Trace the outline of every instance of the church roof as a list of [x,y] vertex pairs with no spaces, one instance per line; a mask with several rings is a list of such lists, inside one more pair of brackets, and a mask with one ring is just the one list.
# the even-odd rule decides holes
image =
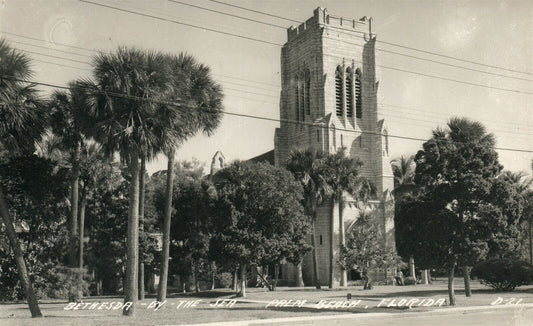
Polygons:
[[258,162],[267,162],[273,165],[275,165],[274,156],[275,158],[274,150],[272,150],[267,152],[252,158],[247,161]]

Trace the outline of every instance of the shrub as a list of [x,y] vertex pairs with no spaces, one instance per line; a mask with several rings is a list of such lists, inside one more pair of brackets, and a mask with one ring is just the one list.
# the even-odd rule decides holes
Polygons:
[[224,288],[230,288],[232,285],[233,277],[232,273],[223,272],[223,273],[218,274],[216,277],[219,285]]
[[490,259],[477,264],[472,271],[472,276],[475,276],[479,278],[481,283],[491,287],[499,291],[512,291],[518,286],[530,284],[533,280],[533,267],[528,262],[509,259]]

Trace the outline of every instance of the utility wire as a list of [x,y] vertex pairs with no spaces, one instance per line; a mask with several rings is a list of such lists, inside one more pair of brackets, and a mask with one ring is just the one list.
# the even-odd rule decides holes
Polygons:
[[[253,38],[237,34],[229,33],[208,28],[206,28],[195,25],[184,23],[178,21],[155,16],[115,7],[97,3],[86,0],[78,0],[78,1],[87,3],[116,10],[151,18],[156,19],[200,29],[214,32],[232,36],[278,46],[283,46],[280,44],[255,38]],[[448,78],[431,75],[423,73],[410,71],[392,67],[380,66],[388,69],[406,72],[413,74],[445,80],[475,86],[511,92],[528,94],[533,95],[533,93],[529,92],[503,88],[489,86],[481,84],[474,83]]]
[[26,36],[25,36],[18,34],[4,31],[0,30],[0,33],[19,37],[34,40],[51,44],[56,45],[73,48],[92,52],[99,52],[99,51],[92,49],[70,45],[54,42],[44,40],[37,38]]
[[252,19],[228,13],[215,10],[195,5],[173,0],[167,0],[167,1],[191,7],[221,14],[240,19],[257,23],[273,27],[284,29],[286,29],[286,27],[279,25],[269,23]]
[[[254,95],[265,96],[275,98],[279,98],[279,95],[272,95],[261,93],[252,92],[245,90],[225,87],[226,90],[230,90],[238,92],[250,94]],[[90,71],[89,69],[85,69],[80,67],[75,67],[61,64],[57,63],[39,60],[35,60],[56,65],[61,66],[88,71]],[[249,86],[259,89],[271,92],[275,90],[273,90],[254,86]],[[55,56],[53,57],[65,60],[70,60],[72,59],[60,57]],[[239,84],[225,81],[228,83],[246,87],[246,85]],[[255,100],[248,98],[241,97],[239,98],[250,100]],[[275,105],[278,103],[268,102]],[[433,112],[431,111],[420,111],[423,112]],[[231,96],[238,97],[240,96],[232,95]],[[252,81],[247,79],[244,81]],[[71,61],[80,62],[75,60]],[[35,53],[34,51],[29,53]],[[25,51],[20,49],[19,49],[21,51]],[[396,69],[395,67],[391,69]],[[381,105],[386,105],[385,103]],[[399,108],[404,108],[403,106]],[[385,67],[388,68],[390,67]],[[228,77],[230,76],[225,76]]]
[[181,25],[200,29],[213,32],[236,37],[243,39],[250,40],[271,45],[282,46],[282,44],[276,43],[255,38],[227,32],[222,31],[200,26],[181,22],[176,20],[170,19],[165,18],[143,13],[125,9],[103,4],[93,2],[86,0],[78,0],[78,1],[98,6],[129,13],[137,15],[155,19],[169,22]]
[[[499,69],[512,72],[520,73],[524,74],[533,75],[533,73],[517,70],[507,68],[499,66],[482,63],[464,59],[430,51],[420,49],[386,41],[378,40],[378,42],[389,45],[406,49],[419,52],[442,57],[455,60],[460,61],[467,63],[474,64],[491,68]],[[210,1],[228,6],[237,8],[248,11],[282,19],[295,22],[300,24],[304,22],[289,18],[273,15],[266,12],[238,6],[223,2],[222,1],[210,0]]]
[[268,16],[285,20],[292,22],[299,23],[303,23],[301,22],[293,19],[275,15],[260,11],[231,4],[219,1],[214,0],[210,0],[210,1],[228,6],[244,10],[256,13],[262,14]]
[[[301,124],[326,129],[329,127],[317,125],[311,122],[300,121],[289,119],[279,119],[271,118],[239,113],[225,111],[219,112],[228,115],[244,117],[273,122],[283,122],[297,124]],[[154,103],[174,106],[180,109],[180,104],[166,101],[158,100],[120,93],[97,90],[100,93],[112,97],[125,98]],[[1,76],[15,81],[44,86],[63,89],[70,89],[70,87],[57,85],[51,83],[47,83],[34,81],[30,81],[7,75]],[[379,136],[384,136],[380,133],[367,131],[360,131],[343,128],[336,128],[336,130]],[[407,136],[388,134],[388,137],[402,139],[427,142],[427,139]],[[533,150],[516,149],[512,148],[494,147],[494,149],[518,152],[533,153]],[[198,108],[207,112],[208,113],[214,113],[212,111],[201,108]],[[96,89],[89,87],[81,87],[93,90],[94,91]]]
[[67,54],[76,55],[85,57],[90,58],[92,58],[92,56],[88,55],[71,52],[63,50],[55,49],[50,47],[42,46],[24,42],[22,42],[6,38],[4,38],[10,42],[24,45],[31,46],[44,49],[47,50],[49,50],[61,52]]
[[25,52],[37,55],[39,55],[54,58],[64,60],[66,60],[79,63],[90,65],[90,63],[74,59],[61,57],[59,56],[46,54],[38,52],[36,52],[28,50],[24,50],[17,48],[13,48],[23,52]]
[[[496,87],[487,85],[481,84],[465,81],[444,77],[428,74],[420,72],[402,69],[383,65],[376,65],[376,67],[380,67],[386,69],[403,72],[427,77],[432,78],[444,80],[458,83],[481,87],[485,88],[498,90],[510,92],[526,94],[533,95],[533,92],[530,92],[512,89]],[[323,55],[339,59],[346,59],[346,58],[339,56],[324,53]],[[355,62],[363,64],[363,61],[353,60]]]
[[[225,89],[239,92],[248,93],[254,95],[266,96],[274,98],[278,98],[280,96],[275,95],[271,95],[260,93],[252,92],[244,90],[235,89],[229,88],[225,88]],[[56,65],[70,68],[83,70],[87,71],[91,71],[88,69],[84,69],[84,68],[65,65],[63,64],[46,61],[36,59],[36,61],[40,61],[42,62]],[[273,90],[259,87],[255,86],[249,86],[236,83],[234,83],[226,81],[226,83],[234,84],[238,86],[251,87],[271,92],[271,91],[275,91],[277,90]],[[72,59],[54,56],[54,58],[56,58],[64,60],[70,60]],[[418,110],[418,111],[423,112],[433,112],[431,111],[422,111]],[[252,100],[253,99],[245,98],[241,97],[241,98],[246,99]],[[233,78],[235,77],[226,76],[225,77]],[[246,80],[244,81],[252,81],[250,80],[244,79]],[[275,104],[277,103],[270,102],[269,103]],[[76,60],[72,61],[78,62],[80,62]],[[36,53],[34,52],[29,52],[32,53]],[[268,84],[266,85],[270,85],[272,84]],[[385,105],[387,104],[383,104],[381,105]],[[405,107],[401,107],[399,108],[403,108]],[[25,50],[20,50],[23,51]],[[239,78],[234,78],[237,79]],[[231,95],[234,96],[236,95]]]

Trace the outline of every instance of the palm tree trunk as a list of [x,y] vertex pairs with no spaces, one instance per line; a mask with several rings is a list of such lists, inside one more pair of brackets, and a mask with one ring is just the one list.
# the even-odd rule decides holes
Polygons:
[[87,201],[87,200],[85,195],[82,195],[82,197],[79,214],[80,219],[79,232],[80,241],[79,242],[79,266],[80,270],[83,269],[84,261],[83,257],[84,251],[84,235],[85,213]]
[[215,288],[215,283],[216,277],[217,267],[215,262],[212,262],[211,267],[211,290],[214,290]]
[[317,241],[316,240],[316,207],[313,212],[312,225],[312,243],[313,265],[314,281],[316,289],[321,289],[320,278],[319,280],[318,260],[316,246]]
[[232,282],[232,287],[233,291],[237,292],[238,276],[238,272],[236,268],[233,273]]
[[274,279],[272,283],[272,291],[276,291],[278,279],[279,277],[279,267],[280,267],[278,263],[277,262],[274,266]]
[[331,200],[331,210],[329,234],[330,235],[329,248],[329,274],[328,287],[333,289],[334,271],[334,220],[335,200],[333,197]]
[[[340,248],[344,247],[345,245],[345,237],[344,218],[343,214],[344,208],[344,201],[342,196],[341,194],[338,198],[339,206],[339,220],[340,242]],[[342,267],[341,265],[340,286],[343,287],[347,286],[347,272],[343,265]]]
[[455,262],[449,269],[448,285],[449,301],[449,305],[454,306],[456,302],[455,302],[454,283],[454,278],[455,266]]
[[70,232],[69,255],[69,265],[72,269],[77,267],[76,256],[77,254],[76,249],[77,245],[78,217],[78,207],[79,187],[80,165],[79,161],[80,159],[81,146],[82,145],[78,144],[73,154],[73,161],[71,181],[71,215]]
[[529,246],[530,264],[532,264],[533,266],[533,233],[532,235],[533,229],[533,216],[530,215],[529,218],[528,222],[529,226]]
[[[144,232],[144,217],[145,185],[145,178],[146,168],[145,169],[146,160],[144,154],[141,158],[141,164],[139,180],[139,186],[140,190],[139,197],[139,226],[140,232]],[[145,300],[144,271],[144,265],[143,261],[139,258],[139,268],[138,283],[139,291],[138,300]],[[139,253],[139,257],[142,257],[141,253]]]
[[412,279],[416,281],[415,264],[414,258],[415,257],[411,256],[409,258],[409,271],[410,275],[409,275]]
[[133,316],[135,312],[135,308],[138,298],[138,226],[139,222],[138,218],[139,198],[139,175],[140,171],[139,162],[139,153],[134,149],[130,155],[129,167],[132,179],[130,184],[129,193],[129,207],[127,233],[127,251],[126,274],[124,286],[124,302],[126,303],[131,302],[131,306],[123,309],[123,315]]
[[161,302],[166,299],[167,290],[168,272],[169,256],[170,234],[172,203],[173,180],[174,160],[174,151],[171,151],[168,155],[167,180],[166,189],[166,196],[165,211],[163,229],[163,238],[161,272],[160,280],[158,288],[158,293],[157,300]]
[[33,291],[32,284],[28,274],[22,251],[13,224],[14,222],[8,210],[7,205],[1,187],[0,188],[0,214],[4,223],[9,241],[14,254],[18,273],[20,277],[20,281],[24,289],[29,307],[31,312],[32,318],[42,317],[41,311],[40,311],[37,300]]
[[84,271],[83,269],[84,261],[83,257],[84,253],[84,233],[85,217],[85,213],[87,201],[85,191],[82,191],[82,196],[79,214],[80,221],[79,228],[79,272],[78,289],[79,289],[78,293],[80,297],[83,297],[82,284],[84,276]]
[[302,266],[302,262],[300,259],[300,261],[296,266],[296,287],[302,287],[304,286],[303,277]]
[[472,293],[471,291],[470,280],[470,275],[471,267],[467,266],[463,266],[463,273],[465,289],[465,293],[466,297],[471,297]]
[[240,292],[238,293],[237,294],[238,297],[245,297],[246,295],[246,268],[247,268],[246,264],[240,264],[240,269],[241,277],[240,282],[241,280]]

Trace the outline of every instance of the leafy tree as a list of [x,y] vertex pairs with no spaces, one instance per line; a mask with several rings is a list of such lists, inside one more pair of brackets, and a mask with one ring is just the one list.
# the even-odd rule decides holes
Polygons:
[[[327,155],[324,162],[324,174],[326,181],[332,189],[332,193],[333,202],[338,204],[339,214],[341,228],[340,241],[339,247],[345,246],[344,221],[344,217],[343,212],[345,204],[345,200],[344,196],[346,192],[355,199],[356,203],[361,202],[366,203],[371,194],[375,193],[374,188],[367,179],[359,175],[360,169],[364,162],[357,158],[351,158],[346,155],[346,149],[342,148],[336,153]],[[331,258],[330,263],[329,288],[333,288],[334,271],[333,250],[334,246],[333,239],[331,235],[330,251]],[[347,277],[346,270],[342,266],[341,277],[341,286],[347,285]],[[332,210],[331,217],[335,216],[333,212],[335,205],[332,205]],[[333,225],[333,221],[329,221]]]
[[[33,152],[35,142],[39,140],[46,126],[46,115],[39,102],[34,86],[24,81],[32,76],[29,57],[11,48],[4,39],[0,41],[0,145],[13,153],[22,152],[29,153]],[[13,220],[10,214],[3,192],[0,186],[0,212],[11,247],[14,253],[17,268],[30,310],[33,317],[42,317],[28,274],[22,251],[13,224]]]
[[[64,225],[66,217],[65,210],[67,206],[65,186],[67,185],[67,176],[60,170],[58,174],[52,161],[32,155],[25,155],[11,158],[0,164],[0,184],[7,192],[5,199],[16,218],[15,223],[21,245],[24,250],[24,259],[29,263],[28,271],[37,294],[42,297],[48,295],[52,280],[48,276],[49,265],[63,265],[63,249],[66,245],[67,235]],[[22,298],[23,290],[17,284],[16,265],[13,261],[13,255],[8,246],[0,246],[0,267],[3,271],[0,282],[4,287],[1,292],[12,298]]]
[[[421,247],[412,246],[425,265],[446,267],[449,271],[449,288],[450,304],[455,305],[453,283],[454,271],[457,264],[463,267],[466,295],[470,296],[469,279],[470,267],[488,253],[487,241],[491,234],[487,227],[487,220],[496,219],[501,216],[490,203],[490,196],[493,183],[503,167],[498,162],[498,156],[494,149],[494,139],[492,134],[487,134],[483,125],[463,118],[453,118],[448,122],[447,129],[437,129],[433,131],[433,137],[423,144],[423,149],[418,152],[415,158],[416,168],[415,182],[418,188],[418,195],[404,205],[402,215],[410,217],[404,221],[416,226],[419,232],[413,235],[413,240],[423,243]],[[431,256],[428,258],[428,250],[433,250]]]
[[127,258],[124,251],[126,245],[127,231],[127,221],[124,217],[128,211],[128,198],[127,200],[128,186],[126,180],[121,177],[118,182],[114,182],[109,185],[99,183],[97,188],[93,192],[92,196],[87,198],[86,225],[89,240],[87,248],[87,263],[90,269],[95,270],[96,291],[98,295],[107,294],[116,294],[123,282],[125,267]]
[[370,212],[362,211],[360,215],[354,224],[347,238],[347,243],[341,247],[341,256],[340,263],[347,269],[355,268],[360,272],[364,285],[365,290],[372,288],[372,280],[370,276],[370,272],[375,269],[397,265],[401,259],[391,250],[384,249],[382,242],[382,235],[375,219]]
[[269,263],[279,263],[292,256],[286,251],[288,245],[290,251],[295,244],[305,245],[303,240],[308,231],[307,218],[300,203],[303,193],[301,185],[295,181],[290,173],[283,169],[277,168],[267,163],[237,162],[219,171],[215,176],[214,181],[218,194],[218,199],[213,213],[215,230],[210,247],[212,257],[239,265],[241,273],[241,290],[238,295],[245,296],[246,272],[248,266],[262,266]]
[[[326,155],[323,151],[316,151],[309,149],[304,150],[297,150],[291,153],[286,164],[287,168],[302,185],[304,190],[303,197],[305,212],[312,217],[312,231],[311,242],[313,258],[313,278],[317,289],[321,289],[321,284],[319,276],[316,247],[316,231],[317,207],[333,194],[333,190],[327,181],[324,175],[324,167]],[[301,260],[297,266],[301,272]]]
[[[203,167],[198,161],[186,162],[175,162],[174,172],[177,182],[173,184],[173,214],[172,219],[170,252],[172,259],[169,266],[172,271],[184,280],[191,276],[194,280],[196,291],[199,291],[199,276],[212,267],[208,260],[209,240],[211,233],[211,208],[217,193],[208,180],[203,178]],[[156,208],[160,215],[164,216],[166,196],[164,180],[168,171],[161,171],[154,175],[153,179],[160,179],[155,195],[154,202]]]

